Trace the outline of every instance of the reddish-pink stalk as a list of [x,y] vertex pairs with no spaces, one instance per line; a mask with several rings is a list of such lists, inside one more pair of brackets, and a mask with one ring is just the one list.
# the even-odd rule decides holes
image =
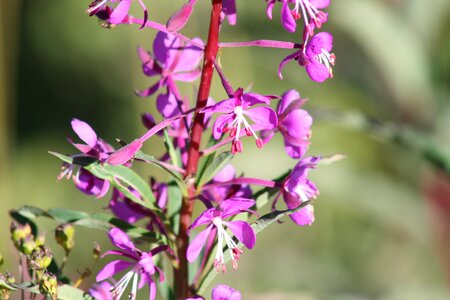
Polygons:
[[198,111],[206,106],[210,91],[214,68],[213,61],[217,55],[219,47],[219,35],[222,7],[222,0],[212,0],[212,8],[210,20],[208,39],[205,51],[203,66],[196,106],[197,112],[194,117],[189,143],[188,156],[188,160],[186,168],[185,181],[191,184],[188,188],[188,197],[184,197],[183,200],[180,215],[180,222],[179,233],[177,241],[177,251],[179,262],[178,268],[174,268],[174,278],[176,297],[177,300],[185,300],[195,293],[189,290],[188,273],[188,263],[186,255],[189,239],[187,232],[188,228],[191,223],[194,204],[193,198],[195,197],[196,190],[195,186],[191,182],[197,171],[200,155],[199,151],[202,135],[204,128],[204,114]]
[[217,182],[205,185],[201,188],[205,189],[209,189],[217,187],[232,185],[239,184],[237,185],[248,184],[262,186],[272,188],[281,187],[281,184],[277,182],[270,180],[266,180],[257,178],[253,178],[239,177],[240,178],[235,178],[229,181],[221,182]]
[[301,48],[301,44],[289,42],[280,41],[272,40],[254,40],[256,41],[235,42],[225,43],[221,43],[218,45],[222,48],[246,47],[258,47],[271,48],[288,49]]

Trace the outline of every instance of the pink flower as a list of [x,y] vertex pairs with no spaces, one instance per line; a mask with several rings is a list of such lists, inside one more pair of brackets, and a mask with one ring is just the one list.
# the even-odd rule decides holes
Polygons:
[[[128,16],[132,0],[94,0],[86,11],[90,16],[96,15],[100,19],[108,22],[113,25],[117,24],[121,24]],[[138,0],[139,3],[144,13],[144,21],[141,27],[142,28],[144,27],[147,21],[148,17],[148,13],[147,9],[142,0]],[[108,6],[108,1],[112,4],[119,3],[113,8]]]
[[[84,143],[76,143],[71,139],[69,137],[69,142],[80,151],[83,153],[81,154],[72,155],[72,158],[77,159],[83,157],[91,157],[100,161],[103,162],[109,157],[110,153],[114,151],[114,148],[100,138],[98,138],[96,133],[88,123],[77,119],[73,119],[71,123],[72,128],[77,135]],[[101,198],[108,192],[110,185],[109,181],[98,178],[85,169],[80,167],[77,171],[73,178],[75,185],[79,190],[88,195],[92,195]],[[65,177],[68,179],[71,177],[74,170],[77,166],[71,164],[63,163],[62,171],[57,178],[61,179]]]
[[196,259],[207,242],[208,238],[214,239],[217,234],[218,238],[217,250],[214,262],[216,269],[226,272],[223,248],[226,244],[228,248],[232,261],[233,268],[237,269],[237,261],[243,252],[229,234],[224,227],[225,226],[233,233],[235,237],[249,249],[253,248],[256,240],[256,236],[252,228],[247,222],[241,221],[225,221],[224,219],[246,211],[254,205],[255,201],[243,198],[232,198],[222,202],[218,207],[209,209],[203,212],[190,226],[190,230],[202,225],[206,225],[206,228],[198,234],[191,242],[186,253],[188,261],[192,263]]
[[212,300],[241,300],[241,296],[240,292],[226,285],[217,285],[212,291]]
[[305,102],[307,100],[301,99],[300,94],[295,90],[289,90],[282,95],[282,98],[278,105],[277,113],[278,119],[278,124],[277,128],[271,130],[263,131],[262,135],[266,136],[263,143],[267,143],[273,136],[276,132],[280,132],[284,136],[285,149],[289,156],[293,158],[299,158],[303,156],[308,149],[309,141],[311,134],[311,127],[313,120],[306,110],[300,108]]
[[[290,32],[295,32],[297,26],[296,21],[302,17],[304,21],[306,30],[311,36],[315,33],[313,31],[315,27],[321,28],[322,24],[327,22],[328,15],[320,10],[329,6],[331,0],[279,0],[278,1],[282,2],[281,19],[282,24],[285,29]],[[268,1],[266,12],[269,18],[272,19],[272,13],[273,7],[277,1],[277,0],[269,0]],[[291,10],[290,4],[295,5]]]
[[[304,202],[316,198],[319,192],[313,182],[311,182],[307,177],[310,168],[315,168],[320,159],[319,157],[306,157],[301,160],[294,168],[289,176],[284,180],[282,188],[282,193],[284,201],[289,209],[294,209]],[[289,216],[298,225],[303,226],[312,224],[314,221],[314,207],[310,204]]]
[[[268,130],[275,128],[277,125],[277,119],[276,114],[268,105],[270,104],[270,98],[265,96],[254,93],[243,93],[243,88],[238,88],[232,98],[226,99],[204,110],[205,113],[209,112],[222,113],[216,120],[213,126],[213,138],[220,139],[223,133],[230,132],[230,136],[234,138],[232,142],[232,154],[243,151],[242,143],[240,140],[241,134],[254,137],[257,145],[260,149],[263,145],[262,140],[256,135],[256,131],[265,129]],[[266,106],[251,107],[258,104],[265,104]],[[251,126],[247,118],[254,122]]]
[[[142,48],[138,46],[138,54],[142,62],[142,69],[145,75],[149,77],[158,76],[162,77],[153,85],[145,90],[137,92],[137,96],[145,97],[152,96],[160,87],[167,86],[170,94],[177,94],[174,85],[174,81],[190,82],[195,80],[200,76],[201,72],[198,66],[203,56],[203,51],[195,46],[185,43],[178,38],[171,34],[159,32],[156,37],[153,44],[153,55]],[[203,43],[198,37],[193,40]]]
[[303,46],[301,50],[289,55],[280,62],[278,73],[280,78],[283,78],[281,73],[282,69],[286,63],[292,60],[296,60],[300,66],[304,66],[309,77],[314,81],[319,82],[323,82],[327,79],[333,76],[332,66],[334,66],[336,57],[331,51],[333,46],[333,36],[327,32],[320,32],[312,37],[310,41],[306,43],[306,46]]
[[130,268],[130,269],[112,288],[110,292],[114,299],[120,299],[130,282],[132,281],[132,290],[128,296],[131,299],[136,299],[137,290],[143,288],[147,283],[150,287],[150,300],[156,299],[156,285],[152,277],[158,273],[160,282],[164,282],[164,274],[153,262],[153,256],[167,249],[167,246],[159,246],[148,252],[144,252],[135,247],[135,246],[126,233],[117,228],[113,228],[108,232],[108,236],[112,244],[121,250],[108,251],[102,255],[118,255],[129,260],[118,259],[106,264],[99,272],[96,277],[96,281],[99,282],[112,277],[118,273]]

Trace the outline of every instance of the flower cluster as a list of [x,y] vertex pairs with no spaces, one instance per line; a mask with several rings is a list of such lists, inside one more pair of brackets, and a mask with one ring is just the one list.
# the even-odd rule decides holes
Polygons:
[[[237,25],[237,4],[235,0],[213,0],[208,40],[204,43],[200,38],[188,38],[180,32],[185,27],[199,2],[195,0],[189,0],[170,16],[166,25],[151,21],[143,0],[97,0],[90,4],[87,13],[97,16],[108,27],[137,24],[142,28],[152,28],[158,30],[150,52],[138,46],[136,60],[140,61],[143,74],[151,80],[147,88],[135,91],[138,97],[149,98],[156,110],[157,114],[143,113],[141,119],[146,132],[129,143],[119,139],[117,150],[97,136],[96,132],[84,121],[73,119],[71,126],[82,143],[68,140],[80,152],[69,156],[53,153],[64,161],[60,178],[72,178],[76,187],[87,195],[100,198],[110,193],[109,202],[104,205],[110,216],[85,214],[75,215],[70,221],[101,229],[108,228],[108,236],[115,250],[106,251],[102,257],[113,255],[117,258],[103,266],[96,276],[97,284],[90,289],[90,295],[96,299],[119,299],[126,294],[129,299],[135,299],[139,290],[148,285],[151,300],[155,299],[158,291],[175,294],[177,299],[195,300],[204,299],[204,279],[216,272],[226,272],[229,260],[234,270],[238,269],[238,262],[245,249],[252,250],[256,245],[256,234],[283,216],[288,215],[294,223],[300,226],[311,225],[315,220],[312,201],[319,195],[318,189],[308,176],[310,170],[316,168],[322,158],[306,155],[311,142],[313,119],[305,108],[306,100],[294,89],[274,94],[243,89],[244,83],[235,86],[231,84],[217,58],[219,48],[250,46],[296,49],[279,64],[279,77],[285,64],[295,59],[304,68],[313,81],[322,82],[331,77],[335,58],[332,52],[333,36],[327,32],[317,32],[328,20],[328,14],[322,10],[330,5],[330,0],[267,0],[267,15],[271,18],[275,7],[280,3],[282,25],[290,33],[297,33],[298,20],[303,19],[302,43],[263,40],[250,42],[221,43],[218,36],[222,25]],[[248,177],[236,170],[231,161],[235,155],[245,155],[244,144],[246,140],[255,142],[257,151],[266,151],[266,144],[276,145],[278,133],[283,141],[285,154],[296,161],[295,166],[274,180]],[[228,286],[218,285],[212,292],[212,300],[241,300],[241,293]],[[155,156],[145,153],[144,144],[152,138],[161,140],[165,147],[164,154]],[[134,166],[138,164],[147,164],[158,167],[166,176],[140,176]],[[225,95],[215,101],[209,96],[215,72],[219,76]],[[137,19],[129,14],[133,2],[137,2],[145,14],[143,19]],[[162,268],[169,265],[173,267],[166,281]],[[262,215],[266,203],[272,203],[269,213]],[[186,90],[197,91],[195,102],[189,95]],[[281,198],[286,206],[281,211],[276,208]],[[188,276],[190,267],[194,276]],[[64,215],[74,216],[73,212]]]

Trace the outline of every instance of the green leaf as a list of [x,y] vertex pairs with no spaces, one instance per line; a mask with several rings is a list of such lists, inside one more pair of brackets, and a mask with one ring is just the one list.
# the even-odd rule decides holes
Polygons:
[[[279,211],[274,211],[263,216],[251,224],[251,226],[256,234],[258,234],[271,225],[279,220],[283,217],[291,214],[312,203],[309,201],[304,201],[301,205],[294,209],[283,210]],[[213,266],[210,266],[208,270],[199,285],[197,293],[200,294],[204,294],[205,290],[208,286],[214,279],[218,273]],[[225,263],[226,263],[230,260],[230,256],[228,255],[224,257]],[[239,247],[243,247],[243,244],[239,242],[238,245]],[[224,248],[224,253],[226,253],[227,247]],[[210,252],[214,254],[214,249]]]
[[[150,188],[146,181],[130,168],[121,165],[115,166],[107,165],[101,165],[96,163],[83,167],[97,177],[111,182],[111,184],[125,194],[125,196],[134,202],[152,210],[159,211],[155,204],[156,201]],[[143,200],[130,191],[129,187],[138,192],[142,196]]]
[[180,162],[178,158],[178,154],[175,149],[173,144],[172,140],[169,135],[167,129],[164,129],[163,131],[164,143],[167,151],[171,159],[173,165],[180,167]]
[[233,156],[230,151],[226,151],[221,153],[216,157],[212,160],[210,164],[206,166],[205,170],[198,179],[197,184],[197,189],[200,190],[203,185],[208,182],[221,170],[228,164],[229,164],[233,157]]
[[82,290],[69,285],[62,285],[57,288],[58,299],[61,300],[91,300],[95,299]]
[[17,210],[11,211],[11,215],[15,218],[17,216],[21,216],[31,220],[40,217],[50,218],[60,223],[70,223],[89,228],[104,230],[106,231],[114,227],[118,227],[127,233],[131,237],[140,239],[155,243],[162,243],[166,244],[166,237],[154,232],[151,232],[147,230],[127,223],[110,215],[104,214],[92,214],[80,211],[65,209],[54,208],[47,211],[31,206],[23,206]]

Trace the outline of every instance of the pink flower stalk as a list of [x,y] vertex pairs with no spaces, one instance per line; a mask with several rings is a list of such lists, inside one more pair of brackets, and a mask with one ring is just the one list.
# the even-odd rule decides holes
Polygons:
[[148,284],[150,288],[150,300],[156,299],[156,284],[152,277],[158,273],[160,282],[164,282],[164,275],[161,269],[154,265],[153,260],[153,256],[167,249],[167,246],[159,246],[148,252],[144,252],[135,247],[135,246],[126,233],[117,228],[113,228],[108,232],[108,236],[112,244],[121,250],[106,251],[102,257],[109,255],[118,255],[124,258],[130,259],[132,261],[120,259],[115,260],[105,265],[99,272],[96,277],[96,281],[99,282],[112,277],[118,273],[131,268],[112,288],[110,292],[114,299],[120,299],[130,282],[132,281],[132,289],[128,296],[129,299],[135,300],[137,291]]
[[[282,188],[282,194],[284,201],[289,209],[297,208],[300,204],[311,199],[314,199],[318,196],[319,192],[315,185],[307,177],[310,169],[315,168],[320,159],[319,157],[306,157],[301,160],[294,168],[289,176],[284,180]],[[310,225],[314,222],[314,207],[310,204],[289,216],[299,226]]]
[[[114,25],[122,23],[128,16],[132,0],[94,0],[86,11],[90,16],[96,15],[100,19]],[[148,19],[148,12],[146,7],[142,0],[138,0],[144,14],[144,21],[141,27],[142,28],[144,27]],[[113,6],[115,3],[119,3],[113,8],[108,5],[109,1]]]
[[[85,144],[75,143],[70,137],[68,140],[72,145],[82,152],[82,154],[73,155],[72,158],[87,157],[91,157],[103,162],[105,161],[114,150],[114,148],[104,141],[96,136],[97,135],[90,125],[83,121],[74,118],[71,122],[72,128],[77,135]],[[73,177],[74,184],[79,190],[88,195],[92,195],[101,198],[108,192],[110,185],[109,181],[98,178],[85,169],[80,167]],[[63,163],[62,170],[57,179],[61,179],[65,177],[68,179],[71,177],[74,170],[77,166],[65,163]]]
[[[289,32],[295,32],[297,25],[296,21],[303,16],[306,31],[312,36],[314,33],[314,27],[321,28],[322,24],[327,22],[328,14],[320,10],[329,6],[331,0],[268,0],[266,12],[269,18],[272,19],[272,11],[274,6],[277,1],[282,2],[281,17],[281,21],[284,28]],[[295,5],[291,10],[290,4]]]
[[206,225],[206,228],[198,234],[190,243],[186,255],[188,261],[192,263],[196,259],[207,242],[208,238],[215,239],[216,234],[218,237],[217,249],[215,257],[214,265],[218,271],[221,270],[225,273],[226,272],[223,248],[226,245],[229,251],[234,269],[238,267],[237,261],[243,252],[238,246],[231,236],[227,232],[224,226],[231,230],[235,237],[249,249],[253,248],[256,240],[256,236],[251,226],[246,221],[224,221],[224,219],[249,210],[255,204],[254,200],[242,198],[232,198],[223,201],[218,207],[209,209],[203,212],[191,225],[189,229],[190,230],[202,225]]
[[[160,32],[156,36],[153,45],[153,55],[142,48],[138,46],[138,54],[142,62],[142,69],[145,75],[151,77],[158,75],[162,77],[152,86],[145,90],[137,92],[138,96],[145,97],[152,96],[160,87],[167,86],[169,92],[178,96],[178,92],[173,81],[191,82],[195,80],[200,76],[201,72],[198,66],[203,56],[203,51],[198,47],[185,43],[174,35]],[[195,37],[194,41],[202,43],[201,39]]]
[[263,131],[261,135],[265,136],[264,143],[267,143],[273,136],[276,132],[280,132],[284,136],[285,149],[288,155],[293,158],[301,158],[306,152],[310,143],[309,140],[311,136],[311,127],[313,120],[312,118],[306,110],[301,109],[301,107],[306,101],[305,99],[301,99],[300,94],[295,90],[289,90],[282,95],[282,98],[278,105],[277,111],[278,121],[278,126],[271,130]]
[[278,73],[280,78],[283,78],[281,73],[282,69],[286,63],[292,60],[296,60],[300,66],[304,66],[309,77],[314,81],[319,82],[323,82],[327,79],[334,76],[332,68],[335,64],[336,56],[331,52],[333,45],[333,36],[327,32],[320,32],[312,37],[310,41],[300,50],[290,55],[283,59],[279,66]]
[[[222,114],[216,120],[213,126],[213,138],[220,139],[225,132],[230,132],[230,137],[233,137],[232,146],[231,150],[233,154],[243,151],[243,146],[240,140],[241,134],[254,137],[257,145],[260,149],[263,145],[263,141],[257,136],[256,131],[265,129],[268,130],[275,128],[277,125],[277,120],[276,113],[269,107],[270,101],[269,97],[253,93],[243,93],[243,88],[238,88],[233,97],[222,101],[208,108],[204,109],[204,112],[213,112]],[[249,108],[258,104],[265,104],[268,106],[261,106]],[[254,124],[250,126],[247,116]]]

